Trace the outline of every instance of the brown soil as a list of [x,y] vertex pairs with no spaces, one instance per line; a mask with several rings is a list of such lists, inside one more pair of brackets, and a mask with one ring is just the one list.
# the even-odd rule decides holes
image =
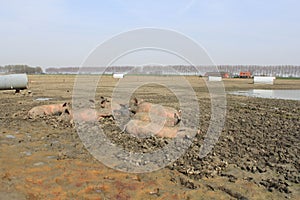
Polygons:
[[[211,153],[203,159],[198,159],[199,149],[203,142],[204,134],[198,134],[187,152],[175,162],[165,168],[155,172],[140,174],[132,174],[116,171],[105,166],[94,158],[84,147],[75,130],[69,122],[55,116],[32,119],[26,117],[28,110],[38,105],[71,102],[75,75],[38,75],[29,77],[30,83],[30,92],[26,91],[16,94],[12,91],[0,91],[0,101],[1,105],[0,122],[0,199],[179,199],[281,199],[285,198],[300,199],[300,101],[252,98],[232,95],[227,95],[227,111],[226,122],[221,137]],[[112,119],[103,119],[103,125],[106,133],[116,144],[128,149],[145,152],[162,146],[170,139],[152,138],[145,140],[137,138],[128,141],[128,136],[117,127]],[[178,102],[175,95],[165,88],[154,84],[150,84],[137,89],[134,95],[150,102],[172,107],[178,109]],[[246,89],[300,89],[300,80],[276,80],[275,85],[253,85],[251,79],[226,79],[224,83],[227,91]],[[210,113],[210,99],[203,79],[196,77],[187,77],[197,95],[201,112],[200,119],[201,124],[200,128],[201,133],[205,133],[209,125]],[[97,89],[96,99],[102,96],[110,97],[118,80],[109,77],[103,77]],[[35,101],[40,97],[46,97],[53,98],[48,101]],[[128,77],[138,81],[144,77]]]

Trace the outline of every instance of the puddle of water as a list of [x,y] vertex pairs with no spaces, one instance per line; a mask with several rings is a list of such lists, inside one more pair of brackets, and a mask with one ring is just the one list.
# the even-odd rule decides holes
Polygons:
[[240,91],[230,92],[230,94],[246,96],[253,97],[266,98],[277,99],[296,100],[300,100],[300,90],[270,90],[256,89],[252,89],[254,90]]
[[34,100],[41,101],[47,101],[52,99],[54,98],[38,98]]

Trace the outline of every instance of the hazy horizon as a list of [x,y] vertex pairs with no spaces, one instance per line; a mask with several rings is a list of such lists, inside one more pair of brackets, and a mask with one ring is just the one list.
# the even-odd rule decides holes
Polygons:
[[[127,1],[115,0],[110,1],[46,0],[42,1],[32,0],[24,1],[18,0],[6,1],[0,0],[0,37],[1,48],[0,53],[0,66],[11,64],[26,64],[32,66],[40,66],[44,69],[50,67],[63,67],[80,66],[89,53],[104,41],[120,33],[138,28],[153,27],[177,31],[193,39],[204,47],[216,65],[300,65],[300,28],[299,24],[300,18],[299,8],[300,2],[296,0],[267,0],[263,1],[253,0],[240,1],[236,0],[215,0],[209,1],[199,0],[154,2],[149,0],[143,1],[131,0]],[[133,55],[118,61],[115,65],[138,65],[156,62],[151,60],[151,54],[147,53],[149,60],[145,63],[145,59],[139,60],[142,55]],[[185,64],[171,56],[165,58],[165,63],[158,64],[179,65]]]

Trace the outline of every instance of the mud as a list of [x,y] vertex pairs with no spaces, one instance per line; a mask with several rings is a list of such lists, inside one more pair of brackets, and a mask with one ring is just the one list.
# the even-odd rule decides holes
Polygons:
[[[281,199],[285,198],[296,199],[300,198],[300,151],[300,101],[267,99],[227,95],[227,112],[225,125],[220,138],[211,153],[203,159],[199,159],[199,151],[209,124],[210,116],[210,99],[204,81],[197,77],[186,77],[196,91],[201,112],[200,117],[200,131],[193,140],[192,144],[186,153],[175,162],[165,168],[155,172],[142,174],[129,174],[109,169],[91,156],[82,143],[75,130],[68,120],[57,116],[44,116],[28,120],[27,114],[29,110],[36,106],[47,104],[58,104],[71,101],[74,76],[57,75],[57,76],[45,75],[41,76],[30,76],[30,92],[26,91],[16,94],[12,91],[0,91],[1,112],[0,113],[0,199]],[[134,152],[147,152],[164,147],[171,139],[152,136],[148,138],[138,138],[125,133],[120,129],[112,118],[103,118],[101,122],[107,136],[117,145]],[[175,95],[165,88],[152,84],[137,89],[134,96],[145,99],[149,102],[171,107],[179,111],[179,104]],[[245,89],[300,89],[300,80],[276,80],[276,85],[253,85],[250,80],[225,80],[226,91]],[[96,100],[104,96],[110,97],[117,80],[105,76],[97,90]],[[50,98],[47,102],[34,100],[41,97]],[[137,81],[142,77],[131,77]]]

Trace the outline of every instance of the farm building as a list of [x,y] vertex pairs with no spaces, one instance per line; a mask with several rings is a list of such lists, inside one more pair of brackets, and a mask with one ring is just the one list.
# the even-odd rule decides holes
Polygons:
[[249,72],[240,72],[239,77],[242,78],[251,78],[251,72],[247,71]]

